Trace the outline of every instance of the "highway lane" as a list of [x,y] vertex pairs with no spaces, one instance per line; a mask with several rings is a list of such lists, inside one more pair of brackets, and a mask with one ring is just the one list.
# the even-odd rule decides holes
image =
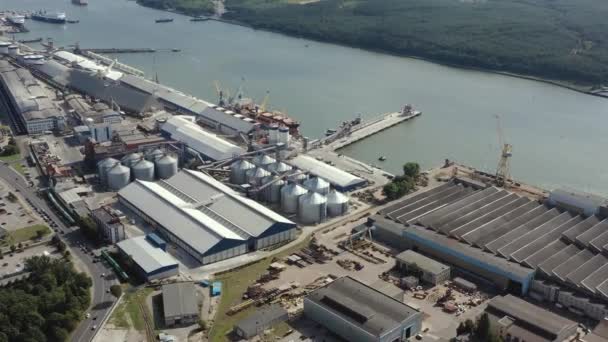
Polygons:
[[[31,206],[40,210],[48,216],[50,221],[57,225],[58,235],[70,248],[72,257],[79,259],[80,263],[87,268],[93,284],[93,291],[91,301],[91,306],[89,312],[91,317],[87,319],[83,319],[72,335],[71,340],[75,342],[86,342],[91,341],[97,331],[92,329],[95,325],[98,330],[100,324],[109,312],[113,305],[115,299],[109,292],[109,287],[114,284],[118,283],[111,269],[107,268],[104,263],[100,262],[94,263],[92,256],[84,251],[81,246],[87,247],[89,251],[91,248],[82,234],[77,230],[73,230],[62,221],[58,214],[55,213],[44,199],[39,197],[36,192],[37,188],[28,186],[27,182],[22,175],[16,172],[5,163],[0,163],[0,178],[2,178],[10,185],[21,194],[21,196],[28,200]],[[105,273],[105,277],[101,276]]]

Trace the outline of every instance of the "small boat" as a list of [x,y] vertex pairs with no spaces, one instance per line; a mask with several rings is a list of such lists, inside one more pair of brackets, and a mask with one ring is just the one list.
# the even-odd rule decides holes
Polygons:
[[159,19],[156,19],[155,22],[158,23],[164,23],[173,22],[174,19],[172,18],[163,18]]
[[196,22],[201,21],[206,21],[210,19],[206,17],[193,17],[195,18],[191,18],[190,21]]
[[72,4],[78,5],[80,6],[84,6],[88,5],[88,0],[72,0]]
[[380,161],[384,161],[388,159],[384,156],[381,156],[377,159]]
[[43,39],[41,38],[36,38],[38,39],[21,40],[19,40],[19,43],[26,44],[31,43],[35,43],[42,42]]
[[334,129],[327,129],[325,133],[326,136],[329,136],[336,133],[336,130]]
[[67,23],[73,23],[71,24],[78,23],[79,23],[79,20],[67,20]]

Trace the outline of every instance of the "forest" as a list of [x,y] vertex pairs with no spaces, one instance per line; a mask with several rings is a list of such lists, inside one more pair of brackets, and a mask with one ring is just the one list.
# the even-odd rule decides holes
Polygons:
[[44,256],[36,256],[26,260],[24,269],[31,274],[25,279],[14,282],[0,289],[0,342],[15,341],[33,342],[54,341],[65,341],[81,319],[90,302],[90,294],[89,289],[92,284],[91,279],[83,273],[76,272],[70,262],[65,259],[54,259]]

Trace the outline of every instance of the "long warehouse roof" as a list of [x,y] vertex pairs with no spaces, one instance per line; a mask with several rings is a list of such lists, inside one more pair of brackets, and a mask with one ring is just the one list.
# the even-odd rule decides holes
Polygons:
[[216,135],[206,131],[194,122],[183,116],[173,116],[162,126],[162,130],[170,134],[172,139],[183,142],[196,151],[214,160],[221,160],[230,158],[245,153],[244,149],[228,141],[218,137]]
[[288,163],[298,168],[324,179],[342,191],[347,191],[366,184],[366,180],[360,178],[340,169],[327,164],[312,157],[304,155],[299,155],[288,161]]
[[177,266],[178,262],[170,255],[164,251],[162,249],[152,245],[147,241],[145,235],[136,237],[121,241],[117,243],[118,248],[131,257],[135,263],[144,270],[148,274],[165,267]]

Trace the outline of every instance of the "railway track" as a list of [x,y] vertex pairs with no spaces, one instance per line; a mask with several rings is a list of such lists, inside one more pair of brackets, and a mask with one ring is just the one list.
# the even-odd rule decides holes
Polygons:
[[141,302],[138,303],[144,321],[146,337],[147,342],[155,342],[156,340],[155,331],[153,325],[153,324],[147,310],[146,311],[145,305]]

